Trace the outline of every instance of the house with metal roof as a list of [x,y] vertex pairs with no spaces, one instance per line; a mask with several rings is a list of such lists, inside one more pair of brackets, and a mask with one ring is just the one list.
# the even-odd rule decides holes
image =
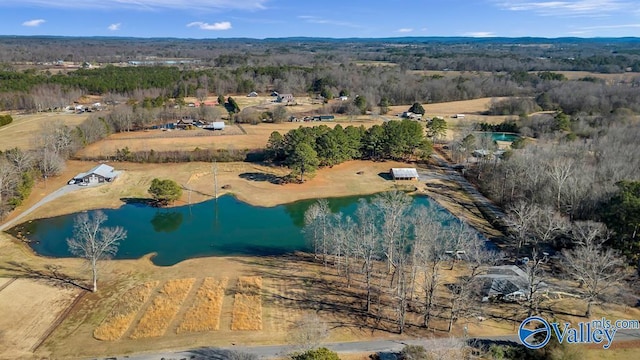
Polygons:
[[[478,276],[478,280],[481,281],[480,290],[483,301],[491,299],[500,299],[509,301],[526,300],[528,296],[528,292],[530,285],[529,275],[522,269],[515,265],[504,265],[502,266],[495,266],[488,269],[486,274]],[[536,281],[536,288],[543,290],[547,290],[549,286],[545,283],[540,281]]]
[[416,168],[391,168],[390,173],[393,179],[396,180],[418,180],[419,178]]
[[118,174],[111,166],[104,164],[100,164],[87,172],[76,175],[70,183],[84,183],[88,184],[110,182],[116,178]]

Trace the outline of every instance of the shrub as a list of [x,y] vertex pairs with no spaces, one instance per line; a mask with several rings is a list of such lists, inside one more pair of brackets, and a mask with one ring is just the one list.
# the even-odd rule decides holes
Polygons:
[[2,126],[10,124],[13,120],[12,116],[10,115],[0,115],[0,126]]
[[340,360],[340,359],[337,353],[328,349],[323,347],[324,348],[313,349],[315,350],[309,350],[305,352],[292,355],[292,360]]

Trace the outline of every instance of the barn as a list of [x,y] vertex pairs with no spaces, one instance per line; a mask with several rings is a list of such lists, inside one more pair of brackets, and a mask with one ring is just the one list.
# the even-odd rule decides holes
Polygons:
[[88,184],[110,182],[115,179],[118,174],[115,172],[113,167],[104,164],[100,164],[87,172],[78,174],[73,179],[73,183],[84,183]]
[[418,180],[419,178],[416,168],[391,168],[390,173],[393,179],[396,180]]

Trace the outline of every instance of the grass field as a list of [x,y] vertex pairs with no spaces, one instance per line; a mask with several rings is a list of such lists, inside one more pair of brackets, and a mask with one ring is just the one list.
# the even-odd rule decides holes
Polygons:
[[130,336],[131,339],[136,339],[163,336],[179,310],[188,294],[195,280],[194,278],[189,278],[185,279],[173,279],[166,282],[159,293],[154,297],[150,306],[142,316],[139,322]]
[[234,301],[231,326],[231,330],[262,330],[263,326],[262,321],[262,278],[257,276],[247,277],[245,276],[238,279]]
[[88,114],[48,113],[37,113],[39,114],[19,115],[12,115],[14,120],[11,124],[0,127],[0,151],[17,147],[23,149],[32,149],[36,147],[35,140],[39,132],[41,132],[44,126],[55,121],[60,121],[69,126],[76,126],[83,122],[88,116]]
[[209,277],[204,279],[203,283],[196,293],[196,297],[192,306],[187,312],[177,329],[177,333],[188,332],[195,332],[219,330],[221,313],[228,279],[224,278],[220,280]]
[[234,149],[239,150],[264,148],[272,132],[277,131],[282,134],[301,126],[312,126],[325,125],[333,128],[338,122],[344,127],[349,125],[370,127],[374,124],[381,124],[378,120],[357,120],[352,121],[328,122],[285,122],[277,124],[263,123],[256,125],[243,124],[239,125],[229,125],[222,131],[213,132],[201,129],[193,130],[180,130],[169,132],[158,130],[154,130],[114,134],[103,140],[90,145],[79,151],[77,156],[84,157],[94,157],[102,155],[113,156],[117,150],[127,147],[132,151],[151,150],[159,151],[178,150],[191,151],[197,148],[204,149]]
[[94,337],[99,340],[107,340],[111,341],[120,339],[130,327],[136,316],[144,304],[148,301],[159,282],[154,281],[139,285],[127,291],[119,301],[105,320],[94,330]]
[[[0,293],[0,359],[21,358],[28,358],[32,356],[32,352],[41,339],[60,314],[68,308],[80,293],[77,288],[59,287],[54,287],[38,280],[26,279],[17,279],[5,287]],[[3,278],[1,282],[5,284],[7,279]]]
[[[611,83],[626,82],[636,77],[640,76],[640,73],[630,72],[615,74],[595,73],[584,71],[554,71],[552,72],[562,74],[569,80],[578,80],[587,77],[591,77],[601,79]],[[462,76],[465,77],[482,76],[487,77],[495,74],[491,72],[475,71],[450,71],[428,70],[413,70],[412,73],[417,75],[428,76],[441,76],[449,78]],[[535,74],[539,71],[530,71],[529,74]]]

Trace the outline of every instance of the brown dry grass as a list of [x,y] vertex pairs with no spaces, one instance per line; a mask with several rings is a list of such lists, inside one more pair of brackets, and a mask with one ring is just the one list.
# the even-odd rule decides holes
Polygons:
[[17,147],[23,149],[31,149],[35,148],[35,139],[45,125],[55,121],[61,121],[65,124],[72,127],[81,124],[88,116],[88,114],[49,113],[37,113],[39,114],[19,115],[12,115],[14,120],[11,124],[0,127],[0,151]]
[[121,297],[119,301],[102,323],[94,331],[94,337],[99,340],[106,340],[111,341],[120,339],[128,329],[138,313],[151,296],[152,292],[158,285],[160,281],[152,281],[134,287],[129,290]]
[[138,324],[130,336],[130,338],[134,339],[163,336],[186,298],[196,278],[188,278],[186,279],[175,279],[167,281],[158,295],[153,300],[152,304],[143,315]]
[[[104,155],[114,155],[118,149],[128,147],[130,151],[141,151],[145,150],[164,151],[174,150],[191,151],[196,148],[217,150],[222,149],[229,150],[233,149],[238,150],[264,148],[272,132],[277,131],[282,134],[302,126],[313,126],[324,125],[332,127],[339,123],[344,127],[349,125],[370,127],[374,124],[380,124],[381,120],[359,119],[330,122],[286,122],[277,124],[265,123],[256,125],[240,124],[246,135],[235,125],[229,125],[221,132],[212,133],[207,130],[200,129],[188,131],[178,130],[170,132],[163,132],[159,130],[153,130],[114,134],[103,140],[89,145],[76,154],[81,157],[94,157]],[[203,133],[208,136],[198,136]]]
[[258,276],[244,276],[238,278],[237,288],[234,301],[231,326],[231,330],[262,330],[262,278]]
[[177,333],[188,332],[196,332],[217,330],[219,329],[222,306],[224,299],[225,291],[228,281],[227,277],[219,280],[209,277],[204,279],[203,283],[196,293],[196,297],[192,306],[185,314],[183,320],[177,329]]
[[[303,184],[292,184],[280,185],[265,181],[257,181],[239,176],[245,173],[269,174],[279,176],[287,175],[290,170],[280,167],[266,166],[248,163],[218,163],[218,181],[220,186],[229,185],[230,189],[223,191],[233,193],[238,199],[257,206],[274,206],[305,199],[317,198],[319,193],[326,197],[334,197],[371,194],[392,189],[395,183],[385,179],[377,174],[388,173],[390,167],[402,167],[407,165],[399,162],[350,161],[345,163],[317,171],[314,177],[309,179]],[[118,208],[124,204],[122,199],[133,198],[149,198],[148,189],[153,178],[171,179],[194,190],[191,197],[192,203],[213,199],[213,176],[211,163],[194,163],[176,164],[148,164],[118,163],[114,165],[117,171],[123,170],[122,175],[115,181],[102,186],[80,189],[41,206],[22,220],[50,217],[99,208]],[[36,185],[34,192],[25,205],[10,214],[10,218],[27,208],[48,193],[55,190],[75,174],[93,167],[97,163],[72,161],[68,163],[75,171],[68,171],[63,178],[55,178],[59,183],[58,187],[52,185],[52,180],[46,189],[40,184]],[[182,199],[174,203],[175,206],[187,205],[189,192],[184,190]]]
[[32,357],[32,347],[36,345],[59,315],[68,307],[79,294],[79,289],[64,288],[51,286],[42,281],[31,279],[18,279],[0,291],[0,359],[23,359]]

